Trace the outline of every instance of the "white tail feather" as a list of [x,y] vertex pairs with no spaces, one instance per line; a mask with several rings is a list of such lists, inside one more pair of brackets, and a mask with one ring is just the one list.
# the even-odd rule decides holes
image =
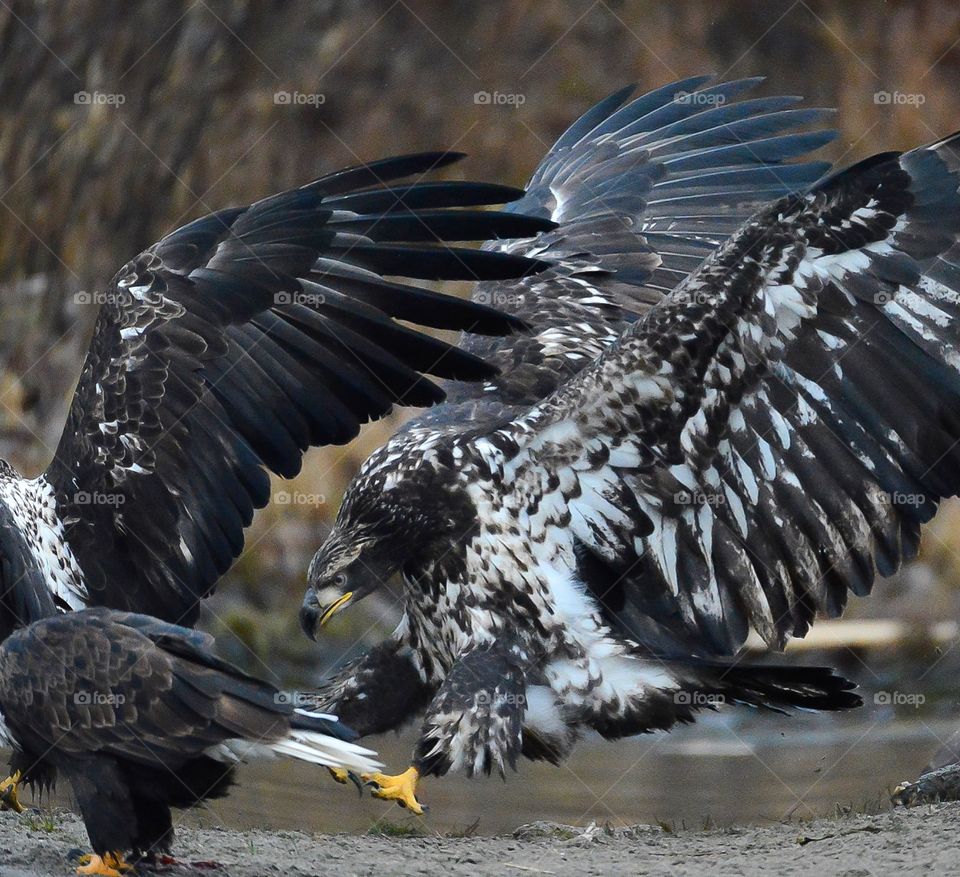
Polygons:
[[384,767],[376,758],[377,752],[318,732],[293,729],[285,739],[272,743],[256,742],[238,738],[227,740],[206,750],[206,755],[224,763],[231,764],[259,759],[269,759],[279,755],[330,767],[344,768],[360,773],[373,773]]
[[376,759],[377,752],[315,731],[295,730],[286,738],[271,745],[271,749],[278,754],[330,767],[338,767],[361,773],[370,773],[378,771],[384,765]]
[[301,715],[309,718],[320,719],[324,719],[330,721],[338,721],[338,717],[332,714],[316,711],[312,711],[301,708],[297,708],[293,711],[298,715]]

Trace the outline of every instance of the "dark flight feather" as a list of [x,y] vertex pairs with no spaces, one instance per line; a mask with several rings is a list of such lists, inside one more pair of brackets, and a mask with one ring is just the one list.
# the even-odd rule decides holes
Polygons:
[[[384,274],[431,280],[500,279],[536,271],[543,265],[524,256],[451,246],[448,242],[534,235],[553,226],[548,220],[492,210],[458,210],[522,196],[522,189],[452,181],[398,185],[391,181],[439,168],[461,157],[459,153],[422,153],[344,170],[245,207],[222,210],[173,232],[123,268],[109,287],[61,441],[43,479],[54,494],[66,544],[74,562],[72,590],[78,603],[141,611],[182,623],[193,623],[201,600],[240,552],[252,511],[268,501],[266,469],[289,478],[297,473],[307,446],[348,442],[366,421],[383,416],[396,405],[432,405],[444,399],[444,391],[426,376],[474,381],[493,375],[495,365],[393,320],[399,318],[427,327],[505,333],[523,324],[488,307],[383,278]],[[77,496],[103,498],[103,502],[78,505]]]

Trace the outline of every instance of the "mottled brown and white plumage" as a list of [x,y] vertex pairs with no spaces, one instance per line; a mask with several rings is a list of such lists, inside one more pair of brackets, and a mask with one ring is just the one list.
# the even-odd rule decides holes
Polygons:
[[960,485],[960,165],[952,138],[904,153],[886,153],[829,176],[816,164],[780,164],[829,139],[823,132],[783,133],[819,117],[817,111],[791,109],[789,98],[738,99],[752,80],[709,85],[701,78],[667,86],[631,102],[619,92],[578,121],[547,156],[514,210],[557,221],[557,229],[500,247],[556,263],[555,268],[521,281],[482,285],[476,294],[526,321],[528,331],[502,340],[470,340],[469,348],[501,368],[483,387],[456,389],[447,403],[418,418],[366,462],[346,494],[335,528],[312,562],[302,621],[313,634],[325,607],[352,603],[396,570],[403,575],[405,602],[395,648],[377,651],[331,681],[325,702],[363,730],[376,701],[357,681],[416,671],[410,709],[379,717],[378,730],[427,710],[413,764],[425,772],[501,770],[519,754],[559,758],[583,727],[614,737],[668,727],[719,700],[836,710],[858,703],[847,684],[823,669],[753,667],[726,663],[753,629],[774,649],[807,631],[816,616],[838,616],[851,592],[862,594],[916,551],[921,526]]

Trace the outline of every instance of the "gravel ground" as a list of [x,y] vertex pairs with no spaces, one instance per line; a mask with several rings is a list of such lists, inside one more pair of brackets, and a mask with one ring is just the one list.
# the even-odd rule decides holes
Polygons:
[[[960,874],[960,850],[955,843],[960,804],[930,805],[871,816],[857,815],[823,820],[701,831],[667,831],[650,825],[609,831],[601,827],[571,827],[538,822],[519,827],[510,837],[431,837],[368,835],[309,835],[297,832],[234,831],[203,829],[180,829],[175,850],[181,862],[162,870],[173,877],[202,874],[247,877],[330,874],[345,875],[547,875],[745,875],[777,873],[779,877],[817,873],[853,877],[897,873]],[[56,809],[45,813],[0,814],[0,877],[71,875],[73,869],[70,859],[85,842],[83,827],[76,815]]]

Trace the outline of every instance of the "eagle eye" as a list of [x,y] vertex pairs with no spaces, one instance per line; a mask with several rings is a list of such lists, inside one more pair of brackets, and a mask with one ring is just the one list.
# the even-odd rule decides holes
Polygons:
[[337,574],[334,578],[334,585],[339,589],[345,589],[347,585],[348,581],[348,576],[342,572]]

